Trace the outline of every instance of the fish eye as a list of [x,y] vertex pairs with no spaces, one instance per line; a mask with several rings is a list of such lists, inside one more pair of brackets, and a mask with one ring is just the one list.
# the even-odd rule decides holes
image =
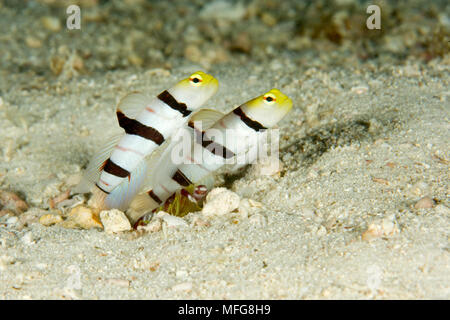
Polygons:
[[191,85],[196,86],[202,85],[201,84],[202,80],[203,81],[202,77],[198,74],[194,74],[190,76],[189,80]]
[[263,99],[265,103],[270,104],[274,103],[276,101],[276,97],[272,94],[267,94],[265,95],[264,95]]

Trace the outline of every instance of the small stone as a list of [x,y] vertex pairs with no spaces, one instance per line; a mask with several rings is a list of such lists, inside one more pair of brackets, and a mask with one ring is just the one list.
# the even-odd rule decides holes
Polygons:
[[49,31],[57,32],[61,30],[61,24],[60,20],[56,17],[50,16],[46,16],[41,19],[42,23],[46,29],[51,30]]
[[393,162],[387,162],[385,165],[390,168],[395,168],[396,166],[397,165]]
[[392,216],[379,221],[375,222],[369,225],[368,229],[362,234],[362,239],[365,241],[370,241],[382,237],[387,237],[392,236],[398,233],[399,231],[397,224],[394,219],[396,218]]
[[49,266],[45,263],[36,263],[35,266],[38,270],[44,270]]
[[381,226],[380,226],[376,224],[370,224],[368,228],[362,235],[362,239],[365,241],[370,241],[374,239],[378,238],[382,236]]
[[188,277],[188,273],[187,271],[182,269],[183,270],[177,270],[175,275],[176,275],[177,278],[184,279]]
[[220,19],[231,21],[238,21],[242,19],[246,13],[246,9],[243,4],[239,3],[234,4],[230,2],[222,0],[218,0],[207,3],[202,9],[199,14],[202,19],[209,20]]
[[159,266],[160,266],[160,262],[156,261],[157,262],[150,263],[149,267],[147,268],[152,272],[156,272],[154,271],[158,270]]
[[[99,228],[103,229],[103,226],[99,219],[97,211],[84,206],[77,206],[70,211],[69,216],[69,220],[70,222],[62,224],[65,227],[70,227],[74,226],[79,227],[84,229]],[[68,221],[63,221],[66,222]]]
[[204,227],[209,227],[211,225],[210,222],[201,216],[199,215],[194,215],[192,218],[192,220],[191,225],[195,226]]
[[166,223],[167,227],[172,228],[183,227],[187,227],[188,225],[188,223],[183,219],[182,218],[171,215],[166,212],[162,211],[161,211],[157,213],[157,217],[160,218]]
[[42,46],[42,42],[38,39],[33,37],[28,36],[25,40],[26,45],[30,48],[40,48]]
[[108,284],[114,285],[122,287],[129,287],[130,283],[130,281],[125,279],[119,279],[113,278],[111,279],[107,279],[106,282]]
[[225,188],[215,188],[209,192],[206,198],[206,203],[202,210],[202,214],[206,216],[223,215],[227,214],[234,210],[238,208],[240,201],[239,196],[235,193]]
[[385,179],[381,178],[373,177],[372,180],[374,182],[382,184],[389,185],[389,181]]
[[14,264],[16,262],[15,258],[6,255],[2,255],[1,257],[0,255],[0,271],[2,271],[6,270],[7,266],[10,265]]
[[17,224],[19,220],[18,217],[14,216],[9,218],[6,220],[6,223],[9,225],[7,226],[12,225],[13,225]]
[[160,68],[155,68],[147,71],[144,73],[148,76],[153,76],[168,77],[171,75],[170,71],[166,69]]
[[138,66],[142,66],[143,62],[144,62],[142,58],[135,53],[130,53],[132,54],[128,55],[128,61],[133,65]]
[[111,233],[115,233],[132,230],[131,225],[125,214],[121,211],[117,209],[110,210],[105,210],[100,212],[100,218],[106,232]]
[[183,291],[190,292],[192,289],[192,283],[190,282],[183,282],[185,283],[181,283],[174,286],[172,288],[173,291]]
[[316,215],[313,209],[309,208],[303,208],[300,213],[300,215],[306,218],[315,218],[316,216]]
[[19,213],[21,213],[25,211],[29,208],[28,204],[23,200],[16,194],[12,192],[8,191],[0,190],[0,207],[2,207],[2,209],[9,209],[13,211],[18,214]]
[[22,243],[24,243],[26,245],[31,245],[35,243],[35,240],[34,242],[32,232],[27,232],[21,239]]
[[160,231],[162,228],[162,219],[155,217],[146,225],[142,226],[138,226],[137,229],[139,231],[150,232],[148,233],[156,232]]
[[320,226],[316,232],[317,235],[319,236],[323,236],[327,234],[327,231],[325,227],[324,226]]
[[46,214],[42,216],[41,217],[39,220],[40,223],[45,226],[50,226],[59,223],[63,221],[62,217],[60,215],[52,214]]
[[417,202],[416,203],[414,206],[415,209],[424,209],[433,208],[434,204],[434,201],[429,197],[423,197]]
[[360,86],[355,86],[351,88],[351,92],[358,94],[360,94],[367,93],[369,89],[369,87],[365,85],[358,85]]
[[276,18],[272,15],[270,13],[264,12],[261,17],[262,22],[268,26],[271,27],[275,26],[277,22]]
[[263,159],[254,164],[251,169],[251,172],[256,176],[266,175],[270,176],[278,174],[282,170],[283,166],[282,162],[279,158],[274,156],[270,156]]
[[248,204],[248,199],[242,199],[240,202],[238,209],[239,217],[242,218],[248,218],[251,208],[249,202]]

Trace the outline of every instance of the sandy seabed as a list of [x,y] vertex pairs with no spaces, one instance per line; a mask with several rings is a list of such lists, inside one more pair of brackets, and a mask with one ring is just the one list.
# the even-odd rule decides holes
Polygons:
[[[322,62],[322,57],[310,55],[296,61],[285,54],[264,62],[252,61],[242,64],[226,61],[206,66],[181,58],[172,67],[124,68],[89,73],[33,74],[9,68],[0,71],[0,189],[15,191],[31,208],[20,215],[9,213],[0,217],[0,299],[8,299],[371,299],[450,299],[449,243],[450,217],[449,190],[450,92],[448,88],[449,56],[426,63],[409,59],[407,64],[346,61],[337,65]],[[280,158],[283,164],[282,173],[272,176],[258,176],[250,168],[235,176],[220,176],[216,185],[224,185],[241,197],[260,202],[264,207],[248,218],[231,215],[212,219],[209,226],[168,229],[135,237],[128,234],[109,234],[97,229],[86,230],[68,229],[58,226],[45,227],[38,222],[39,217],[50,212],[49,200],[68,189],[105,138],[119,131],[114,114],[117,100],[135,89],[154,96],[191,72],[205,68],[220,81],[219,93],[205,106],[225,111],[274,87],[279,88],[295,101],[292,112],[280,125]],[[429,208],[417,208],[417,202],[426,196],[432,200]]]

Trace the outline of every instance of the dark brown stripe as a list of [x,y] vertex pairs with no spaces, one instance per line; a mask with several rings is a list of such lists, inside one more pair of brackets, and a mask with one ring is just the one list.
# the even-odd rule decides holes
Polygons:
[[182,186],[186,187],[192,184],[192,182],[186,177],[182,171],[178,169],[174,175],[173,174],[172,179]]
[[210,140],[205,139],[205,132],[199,130],[194,127],[194,123],[192,121],[188,121],[188,126],[195,130],[195,141],[200,144],[209,151],[214,154],[218,156],[222,156],[223,158],[228,159],[234,157],[235,155],[234,153],[225,147],[221,145]]
[[228,159],[234,157],[235,155],[232,151],[228,149],[224,146],[213,141],[205,138],[205,132],[203,131],[198,130],[194,128],[195,132],[195,141],[200,144],[209,151],[214,154],[218,156],[220,156],[226,159]]
[[124,129],[127,134],[137,135],[145,139],[150,140],[154,142],[160,146],[165,140],[163,135],[157,130],[151,127],[145,125],[134,119],[129,118],[122,112],[119,109],[117,112],[117,116],[120,127]]
[[163,203],[162,202],[160,198],[153,192],[153,190],[150,191],[146,193],[148,194],[148,195],[159,204]]
[[220,156],[226,159],[228,159],[234,157],[235,155],[234,153],[225,147],[219,144],[212,141],[203,141],[202,146],[212,153],[218,156]]
[[97,184],[95,184],[97,188],[101,190],[103,192],[107,194],[110,194],[110,192],[108,192],[103,189],[96,183]]
[[179,112],[184,116],[182,117],[186,117],[191,114],[192,111],[187,108],[186,104],[182,103],[179,103],[167,90],[162,92],[162,93],[158,95],[158,98],[166,104],[173,109],[178,111]]
[[108,158],[103,168],[104,171],[108,173],[116,176],[122,178],[129,176],[130,172],[114,163],[113,161]]
[[251,119],[245,114],[241,108],[242,107],[239,107],[233,110],[234,115],[235,114],[238,115],[243,122],[249,127],[255,130],[255,131],[259,131],[267,129],[258,122]]

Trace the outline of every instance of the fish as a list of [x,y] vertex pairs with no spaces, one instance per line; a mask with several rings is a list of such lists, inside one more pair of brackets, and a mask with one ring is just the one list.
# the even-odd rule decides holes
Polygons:
[[[93,192],[92,205],[97,208],[106,209],[120,207],[116,199],[124,193],[132,195],[138,190],[146,174],[146,167],[145,158],[157,154],[157,150],[166,145],[175,131],[184,126],[193,113],[198,109],[217,92],[219,85],[218,80],[212,76],[201,71],[197,71],[179,82],[169,89],[162,92],[153,99],[140,92],[134,92],[124,97],[119,103],[116,110],[116,114],[119,126],[124,130],[121,134],[111,137],[92,159],[87,168],[79,185],[75,188],[74,192],[79,193]],[[123,181],[127,181],[131,190],[118,189]]]
[[[189,120],[187,127],[188,133],[191,137],[187,152],[179,159],[175,161],[176,156],[180,148],[187,147],[178,140],[174,140],[171,145],[163,152],[157,162],[149,165],[153,165],[152,172],[147,176],[143,185],[144,190],[139,193],[132,201],[133,209],[138,210],[152,210],[160,206],[178,190],[193,185],[205,184],[211,187],[214,174],[224,166],[235,169],[252,162],[258,157],[257,149],[267,137],[267,130],[273,127],[290,112],[293,104],[292,100],[278,89],[272,89],[264,94],[248,101],[226,114],[210,109],[201,110]],[[231,139],[221,139],[231,130]],[[235,164],[239,156],[243,161]]]

